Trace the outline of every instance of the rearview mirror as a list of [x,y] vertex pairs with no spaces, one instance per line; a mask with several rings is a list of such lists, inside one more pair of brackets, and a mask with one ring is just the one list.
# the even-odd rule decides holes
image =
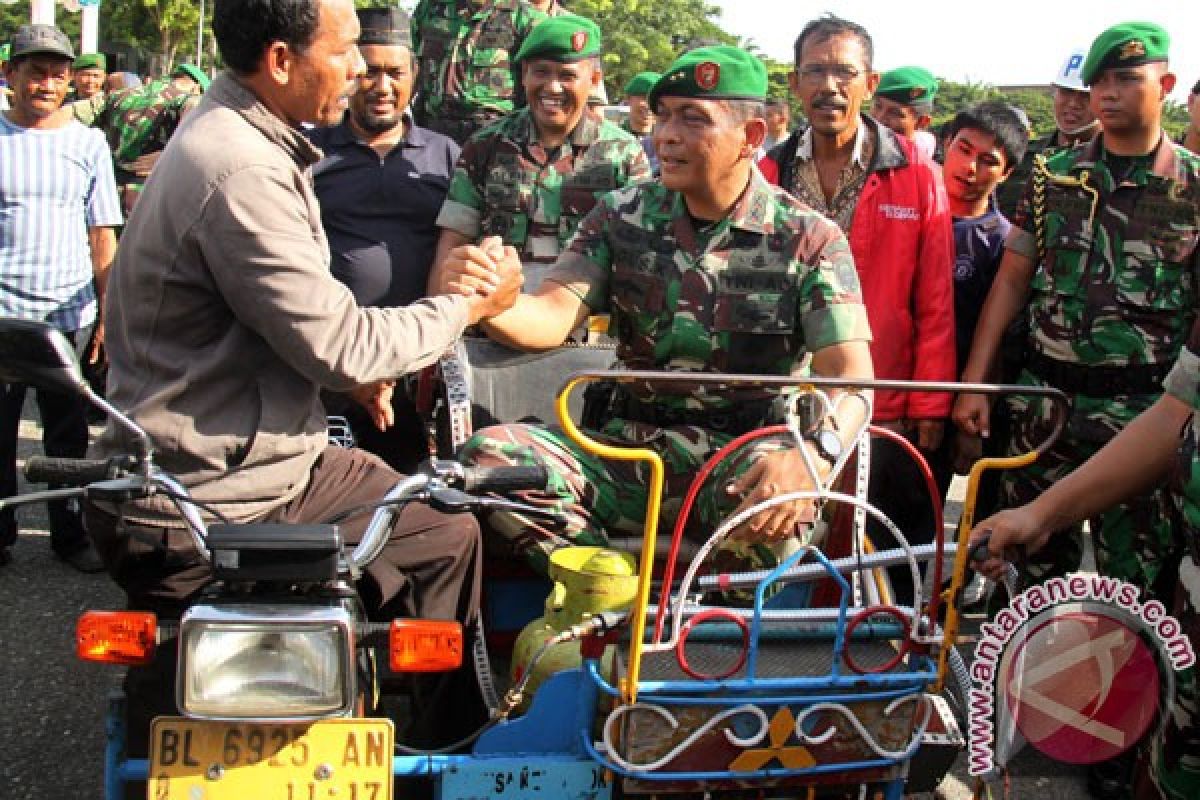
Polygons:
[[38,388],[61,393],[88,395],[87,384],[71,343],[59,330],[44,322],[11,318],[0,318],[0,382],[28,384]]

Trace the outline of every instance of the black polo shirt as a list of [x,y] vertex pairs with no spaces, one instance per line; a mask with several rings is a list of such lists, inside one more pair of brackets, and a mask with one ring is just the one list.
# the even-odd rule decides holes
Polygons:
[[426,296],[425,288],[439,232],[435,222],[446,195],[460,147],[446,136],[413,125],[406,113],[410,125],[406,139],[396,145],[383,160],[370,146],[358,141],[347,120],[334,127],[309,130],[307,135],[325,156],[313,169],[315,190],[320,202],[322,220],[329,243],[333,275],[349,287],[361,306],[404,306]]

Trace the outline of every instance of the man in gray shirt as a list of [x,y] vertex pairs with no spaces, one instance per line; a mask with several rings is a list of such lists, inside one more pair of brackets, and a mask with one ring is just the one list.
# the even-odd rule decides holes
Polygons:
[[[351,0],[216,0],[213,29],[228,71],[219,76],[161,157],[124,235],[107,302],[111,400],[153,436],[160,465],[180,478],[195,499],[236,522],[321,522],[346,509],[377,501],[400,477],[371,454],[328,446],[320,389],[351,392],[378,413],[385,407],[388,382],[434,361],[468,325],[511,306],[521,281],[515,269],[475,286],[470,297],[435,297],[401,308],[363,308],[330,273],[326,241],[307,171],[321,156],[299,130],[302,123],[334,124],[340,120],[363,64],[356,45],[359,27]],[[359,584],[372,618],[417,617],[460,620],[469,627],[478,613],[480,553],[478,527],[471,517],[443,515],[420,503],[402,510],[388,544]],[[88,506],[88,523],[98,549],[133,607],[177,612],[207,584],[211,574],[164,497],[115,506]],[[418,744],[442,743],[475,725],[479,709],[472,676],[462,669],[424,693],[429,724]],[[98,456],[130,451],[131,441],[112,425],[98,443]],[[358,515],[339,525],[344,541],[358,542],[368,519]]]

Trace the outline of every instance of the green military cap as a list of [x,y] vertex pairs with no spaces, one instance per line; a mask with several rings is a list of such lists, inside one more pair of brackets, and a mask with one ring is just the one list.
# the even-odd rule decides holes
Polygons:
[[1102,70],[1117,67],[1130,67],[1151,63],[1167,61],[1170,39],[1166,30],[1155,24],[1147,22],[1128,22],[1113,26],[1101,33],[1092,43],[1083,66],[1081,76],[1083,83],[1090,86]]
[[598,55],[601,50],[601,33],[599,27],[589,19],[571,14],[564,14],[546,20],[536,25],[528,35],[514,58],[514,63],[530,59],[544,59],[564,63],[570,63]]
[[101,71],[107,71],[105,54],[99,53],[81,55],[74,60],[73,67],[74,70],[97,69]]
[[661,76],[659,72],[645,71],[637,74],[628,81],[623,90],[624,95],[628,96],[643,95],[647,95]]
[[916,66],[906,66],[883,73],[874,94],[905,105],[932,102],[939,88],[938,81],[930,71]]
[[721,45],[699,48],[685,53],[669,66],[651,90],[648,99],[652,107],[660,97],[669,96],[696,97],[706,99],[731,99],[764,100],[767,92],[767,71],[760,59],[736,47]]
[[197,83],[203,91],[207,91],[211,82],[208,76],[198,67],[189,63],[179,63],[171,73],[172,76],[183,74],[189,77]]

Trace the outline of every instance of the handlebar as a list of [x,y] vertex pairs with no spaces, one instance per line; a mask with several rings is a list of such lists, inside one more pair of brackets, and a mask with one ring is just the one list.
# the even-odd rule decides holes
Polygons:
[[543,490],[547,487],[549,477],[547,469],[540,465],[526,466],[478,467],[464,468],[463,487],[464,492],[492,492],[501,493],[528,489]]
[[109,459],[80,459],[38,456],[33,456],[26,462],[24,473],[27,480],[32,483],[57,484],[67,486],[85,486],[92,483],[128,475],[128,460],[122,456]]

